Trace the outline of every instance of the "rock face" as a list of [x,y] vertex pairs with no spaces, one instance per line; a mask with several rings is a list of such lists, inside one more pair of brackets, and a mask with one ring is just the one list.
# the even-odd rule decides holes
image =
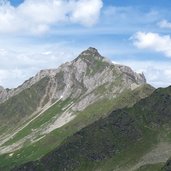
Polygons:
[[[66,63],[62,65],[56,69],[42,70],[35,76],[26,81],[20,86],[17,88],[9,90],[8,91],[1,87],[0,88],[0,103],[1,103],[14,96],[18,94],[24,90],[29,88],[33,85],[38,82],[45,77],[49,77],[50,79],[48,86],[49,86],[49,90],[47,96],[50,96],[50,100],[56,100],[62,96],[64,100],[65,99],[71,96],[73,98],[77,98],[84,94],[84,95],[89,93],[96,89],[97,87],[101,86],[110,87],[112,92],[114,96],[116,95],[125,89],[133,88],[146,83],[144,75],[135,73],[132,69],[126,66],[112,64],[109,60],[101,56],[98,51],[94,48],[91,47],[81,53],[76,59],[70,62]],[[91,99],[86,98],[89,100]]]
[[7,92],[1,85],[0,87],[0,102],[4,100],[7,96]]

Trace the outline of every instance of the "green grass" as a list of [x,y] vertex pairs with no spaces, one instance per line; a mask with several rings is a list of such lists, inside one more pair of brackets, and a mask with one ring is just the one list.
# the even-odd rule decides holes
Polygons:
[[87,76],[93,76],[94,74],[102,72],[104,69],[110,65],[108,62],[103,61],[103,57],[102,59],[97,59],[91,56],[82,56],[82,59],[86,61],[84,62],[87,62],[87,57],[88,59],[88,67],[86,73]]
[[[52,150],[58,145],[61,144],[64,139],[71,134],[72,134],[72,129],[70,133],[67,130],[67,135],[66,132],[62,129],[58,129],[51,133],[52,134],[46,135],[49,136],[38,142],[26,148],[24,148],[14,153],[15,154],[11,157],[8,156],[10,155],[6,155],[0,156],[0,161],[1,161],[0,165],[0,169],[2,169],[5,171],[9,169],[9,168],[13,168],[16,164],[18,165],[24,163],[28,161],[35,160],[40,157]],[[153,133],[148,131],[147,129],[148,135],[147,133],[146,137],[148,141],[146,142],[143,140],[139,142],[132,147],[132,143],[130,148],[129,148],[123,153],[121,153],[117,156],[99,163],[100,162],[94,163],[89,163],[85,162],[85,166],[84,163],[81,168],[78,169],[78,171],[93,171],[96,169],[100,169],[103,171],[111,171],[111,169],[117,167],[119,164],[122,168],[126,165],[130,166],[130,163],[134,164],[137,160],[138,159],[152,147],[152,145],[156,143],[155,141],[156,139]],[[50,146],[48,145],[51,144]]]
[[[158,133],[159,132],[155,131],[150,130],[152,129],[144,128],[143,132],[143,136],[140,140],[135,143],[125,142],[123,141],[119,141],[120,144],[116,145],[122,147],[122,142],[123,143],[128,145],[127,146],[125,149],[120,148],[123,149],[115,156],[111,158],[110,157],[106,160],[98,161],[91,162],[90,160],[86,160],[84,159],[78,161],[81,162],[81,166],[76,169],[75,171],[92,171],[97,170],[106,171],[110,171],[118,167],[116,166],[120,166],[120,168],[125,169],[132,166],[133,165],[146,153],[158,142],[158,138],[157,137]],[[109,136],[107,132],[106,132],[105,133],[106,137],[112,137],[109,131]],[[100,135],[96,134],[97,138],[95,136],[94,139],[97,139]],[[98,146],[100,149],[101,145],[100,144],[96,147],[99,151]],[[62,150],[64,154],[65,152],[65,148]],[[93,132],[97,130],[93,128]],[[91,134],[92,131],[88,133],[88,135]],[[106,138],[105,137],[101,137],[104,138]],[[67,153],[68,155],[70,154],[68,153]]]
[[22,149],[16,151],[12,157],[9,157],[9,154],[1,155],[0,158],[0,170],[4,169],[3,170],[3,171],[8,170],[16,165],[18,165],[26,162],[29,161],[35,160],[41,157],[46,154],[50,151],[52,150],[61,143],[64,139],[63,137],[66,137],[65,132],[59,131],[59,130],[55,132],[55,135],[51,133],[52,134],[42,140],[31,145],[23,147]]
[[136,170],[137,171],[161,171],[162,166],[163,168],[164,163],[158,163],[156,164],[151,164],[143,166]]
[[51,120],[52,120],[53,117],[56,116],[60,115],[61,111],[62,113],[62,108],[66,106],[67,105],[72,102],[72,100],[68,98],[68,99],[64,101],[60,101],[56,103],[50,108],[39,116],[39,117],[34,120],[28,125],[23,129],[17,133],[14,137],[5,143],[4,145],[9,145],[14,143],[28,135],[32,133],[32,130],[39,128]]
[[158,133],[156,131],[152,131],[148,129],[145,129],[144,132],[145,133],[143,138],[137,142],[133,144],[128,144],[128,147],[121,152],[115,156],[106,160],[105,160],[98,162],[88,163],[88,166],[85,168],[83,164],[83,168],[76,170],[77,171],[95,171],[93,170],[107,171],[116,170],[114,169],[126,170],[131,167],[138,162],[141,157],[152,149],[152,148],[158,141],[157,142],[157,137]]
[[0,124],[1,122],[4,123],[4,121],[9,128],[13,128],[15,127],[26,118],[35,111],[39,105],[40,102],[45,93],[47,84],[48,84],[49,78],[46,77],[44,78],[29,88],[24,90],[20,93],[15,96],[12,97],[8,100],[0,105]]
[[[78,116],[72,121],[68,124],[54,131],[49,134],[44,138],[38,142],[23,148],[19,150],[14,153],[14,156],[10,157],[7,155],[0,156],[0,168],[4,168],[2,169],[8,168],[8,166],[14,166],[17,162],[17,164],[21,164],[28,161],[35,160],[39,158],[52,150],[63,142],[66,137],[70,136],[75,132],[79,131],[82,128],[89,124],[93,123],[93,122],[101,117],[105,117],[108,112],[113,109],[113,105],[115,100],[112,101],[108,99],[104,99],[104,100],[96,102],[88,107],[82,112],[78,113]],[[17,134],[15,138],[9,141],[8,144],[11,144],[22,138],[28,134],[31,130],[33,128],[31,124],[23,130]],[[56,104],[52,109],[50,108],[52,111],[56,108],[54,107],[59,107],[59,104]],[[44,116],[52,115],[53,111],[51,114],[51,111],[48,115],[48,113]],[[33,124],[33,126],[36,126],[36,120]]]

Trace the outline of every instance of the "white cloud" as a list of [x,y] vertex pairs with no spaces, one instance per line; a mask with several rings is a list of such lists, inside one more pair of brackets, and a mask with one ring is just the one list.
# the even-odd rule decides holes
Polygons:
[[98,10],[102,8],[102,1],[98,0],[80,0],[82,1],[78,1],[75,5],[74,3],[74,9],[72,13],[71,14],[70,19],[72,22],[76,22],[76,23],[78,22],[83,24],[84,25],[90,26],[94,24],[95,24],[95,23],[98,19],[100,14],[100,10]]
[[171,22],[168,22],[167,20],[163,20],[159,22],[158,25],[162,28],[164,28],[171,29]]
[[[15,68],[13,69],[0,69],[0,85],[5,85],[7,84],[11,86],[11,87],[17,84],[18,83],[20,83],[20,80],[25,79],[27,75],[25,75],[22,71],[22,70]],[[11,80],[11,84],[10,81],[8,79],[9,77]]]
[[156,33],[150,33],[152,32],[147,33],[141,32],[136,33],[133,37],[134,43],[134,44],[137,48],[142,49],[148,49],[152,51],[163,53],[165,56],[170,57],[171,57],[171,39],[170,35],[164,35],[162,36]]
[[0,31],[1,33],[26,32],[34,34],[40,34],[48,32],[54,26],[61,23],[76,23],[81,24],[87,26],[91,26],[95,24],[98,20],[103,3],[102,0],[35,0],[25,0],[22,4],[17,7],[12,7],[8,1],[5,3],[0,5]]
[[[170,85],[171,85],[171,62],[159,61],[147,61],[149,60],[143,61],[134,60],[132,61],[128,60],[126,61],[117,61],[117,63],[118,63],[129,66],[135,71],[139,73],[141,73],[143,72],[147,80],[147,82],[157,88],[160,87],[166,87]],[[116,64],[116,61],[115,62]]]

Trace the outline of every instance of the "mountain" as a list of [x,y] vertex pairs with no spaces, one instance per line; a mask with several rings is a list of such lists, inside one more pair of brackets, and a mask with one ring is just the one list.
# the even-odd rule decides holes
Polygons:
[[81,129],[101,118],[106,117],[112,110],[122,108],[128,106],[130,107],[141,99],[150,95],[154,90],[154,88],[147,84],[144,75],[135,73],[132,69],[126,66],[114,64],[104,57],[94,48],[91,47],[81,53],[77,58],[70,62],[68,62],[55,69],[42,70],[35,76],[26,81],[20,86],[14,89],[0,89],[0,158],[0,168],[4,170],[28,161],[35,160],[51,151],[60,145],[65,139]]
[[95,171],[97,170],[106,171],[110,170],[121,171],[125,170],[130,171],[171,171],[170,163],[169,159],[164,167],[163,164],[171,155],[171,86],[167,88],[161,88],[154,91],[150,96],[143,99],[138,102],[132,107],[115,110],[108,116],[100,119],[92,124],[84,128],[68,138],[57,148],[39,160],[22,165],[20,167],[13,169],[13,171],[26,170],[33,170],[35,171],[40,170],[45,171],[49,170],[60,171],[69,170],[80,171]]
[[[32,114],[38,113],[50,106],[53,102],[57,101],[62,98],[63,101],[70,98],[72,100],[80,98],[80,102],[73,106],[72,109],[74,111],[80,111],[84,110],[87,106],[98,100],[96,99],[104,98],[104,94],[99,93],[102,91],[107,90],[105,94],[111,98],[116,97],[126,89],[134,89],[140,85],[147,83],[143,74],[137,74],[128,67],[119,65],[114,65],[105,58],[100,55],[97,50],[93,48],[89,48],[83,52],[74,60],[70,62],[61,65],[58,69],[42,70],[35,76],[26,81],[19,87],[11,90],[1,88],[0,93],[1,104],[0,107],[0,119],[4,122],[8,122],[13,125],[21,121],[23,122]],[[10,121],[7,119],[10,117]]]
[[[84,87],[85,89],[90,91],[100,85],[105,83],[106,82],[111,82],[114,80],[109,80],[110,78],[112,79],[116,79],[111,71],[116,72],[115,75],[116,78],[116,73],[121,74],[125,74],[123,79],[124,79],[125,83],[129,86],[134,83],[137,85],[147,83],[143,74],[138,74],[132,71],[130,67],[119,65],[113,65],[109,60],[104,57],[100,55],[97,49],[91,47],[81,53],[76,59],[70,62],[66,63],[62,65],[57,69],[41,70],[36,76],[31,78],[23,83],[22,85],[17,88],[11,89],[5,89],[2,87],[0,87],[0,101],[1,103],[18,94],[24,90],[29,88],[41,80],[46,77],[50,78],[50,83],[53,85],[49,85],[51,89],[54,89],[58,87],[59,90],[61,86],[64,86],[63,93],[60,93],[52,94],[52,98],[57,100],[60,96],[62,94],[67,98],[70,94],[72,94],[75,87],[79,83],[79,89],[75,92],[75,96],[79,96],[80,92]],[[102,80],[102,74],[104,77],[107,72],[109,75],[106,79]],[[100,81],[98,86],[98,84],[94,82],[96,81]],[[88,84],[88,82],[94,86],[96,87],[90,87],[92,86]],[[67,83],[69,83],[68,87],[65,87]],[[58,82],[55,81],[58,80]],[[70,93],[67,92],[69,91]]]

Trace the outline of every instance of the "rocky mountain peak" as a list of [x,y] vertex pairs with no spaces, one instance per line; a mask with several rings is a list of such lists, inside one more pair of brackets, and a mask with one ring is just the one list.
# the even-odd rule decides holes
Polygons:
[[86,50],[87,52],[88,53],[96,55],[100,55],[97,49],[92,47],[90,47]]
[[105,58],[103,57],[102,56],[98,51],[96,48],[90,47],[89,48],[81,53],[76,59],[76,60],[81,59],[93,61],[91,60],[101,60]]

